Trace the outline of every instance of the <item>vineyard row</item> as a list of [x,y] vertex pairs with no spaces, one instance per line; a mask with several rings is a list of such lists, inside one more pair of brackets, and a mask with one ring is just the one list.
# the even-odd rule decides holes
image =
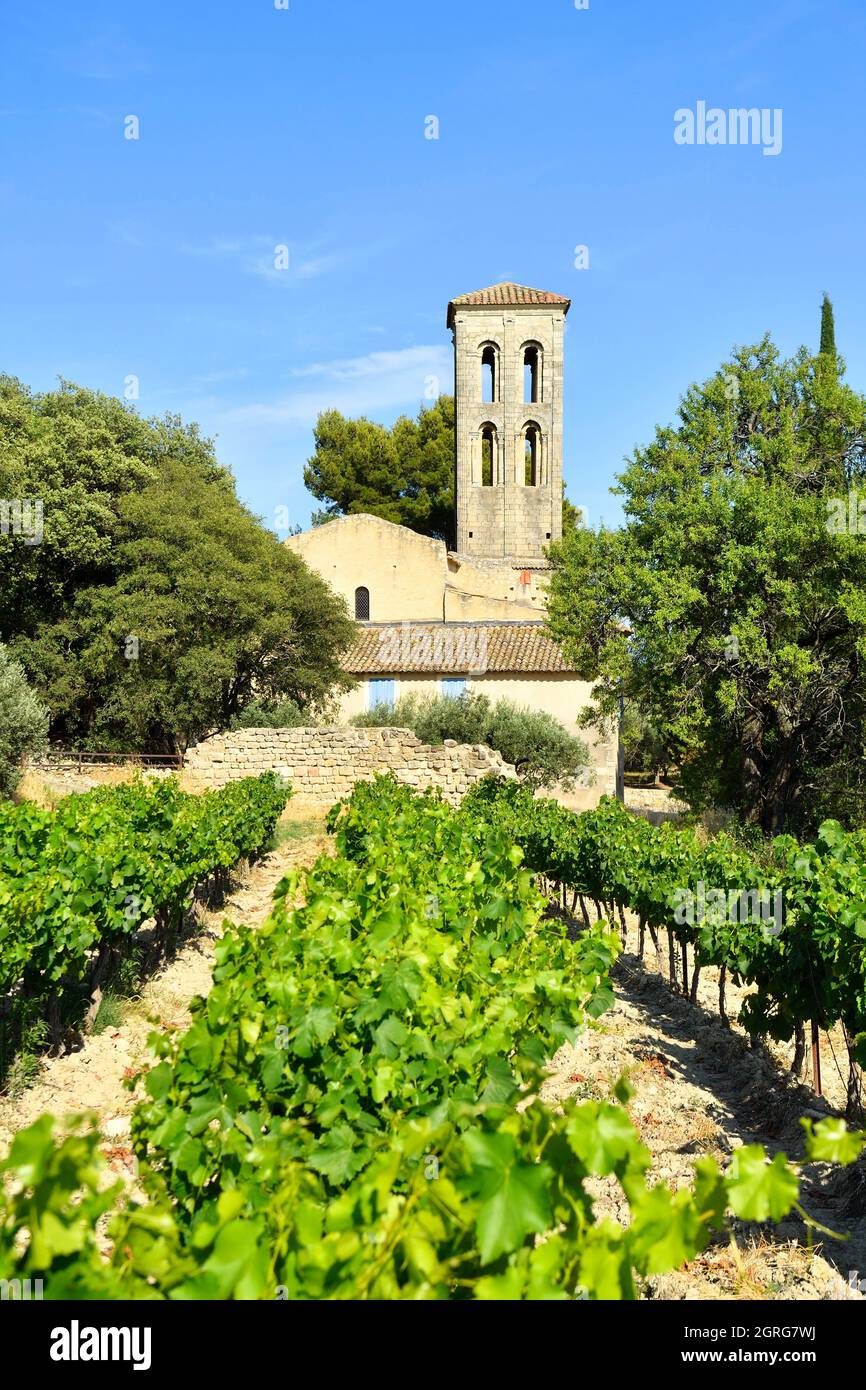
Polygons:
[[[724,1171],[708,1156],[697,1161],[692,1186],[675,1191],[651,1177],[649,1155],[629,1119],[624,1081],[606,1098],[549,1108],[539,1097],[547,1064],[562,1043],[576,1039],[612,1002],[609,972],[620,943],[604,921],[593,922],[572,942],[563,924],[550,918],[533,870],[505,827],[383,779],[362,785],[330,815],[335,849],[278,885],[271,916],[257,928],[228,926],[217,945],[212,990],[195,1004],[187,1033],[154,1036],[156,1057],[131,1125],[142,1201],[126,1205],[101,1183],[96,1136],[80,1123],[65,1131],[47,1115],[19,1135],[5,1164],[0,1229],[0,1277],[43,1279],[46,1298],[249,1299],[611,1299],[636,1297],[643,1280],[688,1261],[724,1230],[727,1212],[754,1221],[779,1220],[799,1202],[797,1167],[752,1145],[739,1148]],[[840,1120],[807,1128],[807,1158],[850,1163],[863,1145]],[[597,1218],[591,1188],[598,1177],[618,1183],[629,1209],[627,1224]],[[112,1209],[112,1253],[104,1259],[92,1234],[98,1219]]]
[[[725,1015],[725,978],[754,987],[745,999],[739,1020],[751,1034],[795,1043],[794,1068],[798,1073],[803,1060],[806,1022],[823,1029],[842,1026],[849,1056],[848,1096],[849,1118],[860,1112],[861,1067],[866,1061],[866,830],[847,832],[835,821],[824,821],[813,844],[802,844],[785,835],[755,853],[724,832],[704,842],[697,831],[669,822],[657,827],[606,797],[595,810],[577,814],[548,799],[536,799],[518,784],[486,779],[465,798],[461,814],[480,826],[498,826],[523,849],[528,867],[549,881],[562,900],[589,920],[588,903],[625,927],[624,909],[638,915],[640,955],[648,932],[658,951],[660,931],[668,932],[669,974],[695,1000],[700,969],[707,964],[720,967],[719,1009]],[[689,949],[693,955],[689,984]]]

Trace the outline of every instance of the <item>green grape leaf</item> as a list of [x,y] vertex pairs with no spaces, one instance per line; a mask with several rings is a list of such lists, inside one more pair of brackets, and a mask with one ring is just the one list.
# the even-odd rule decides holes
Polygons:
[[759,1222],[768,1220],[779,1221],[788,1213],[798,1197],[799,1183],[796,1175],[790,1168],[783,1154],[778,1154],[769,1162],[762,1146],[748,1145],[736,1150],[726,1176],[728,1204],[731,1210],[742,1219]]
[[804,1117],[801,1122],[806,1131],[806,1156],[811,1161],[831,1162],[846,1165],[853,1163],[860,1155],[866,1145],[866,1134],[849,1130],[842,1118],[828,1118],[815,1124]]
[[517,1249],[531,1233],[544,1233],[551,1224],[552,1212],[547,1188],[553,1173],[547,1164],[528,1162],[521,1158],[516,1144],[511,1135],[470,1130],[463,1136],[464,1148],[473,1166],[471,1184],[480,1202],[476,1223],[482,1262],[488,1264],[503,1254]]

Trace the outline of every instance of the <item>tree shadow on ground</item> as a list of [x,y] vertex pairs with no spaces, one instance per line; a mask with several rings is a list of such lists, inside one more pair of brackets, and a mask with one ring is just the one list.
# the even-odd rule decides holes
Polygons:
[[[761,1041],[753,1045],[739,1027],[729,1025],[701,1002],[694,1004],[671,989],[667,980],[626,950],[613,969],[617,991],[647,1029],[648,1040],[631,1048],[638,1061],[660,1055],[670,1073],[710,1094],[707,1116],[718,1125],[722,1136],[721,1149],[731,1152],[737,1143],[762,1143],[770,1155],[780,1152],[795,1160],[802,1160],[804,1149],[803,1117],[815,1120],[835,1113],[825,1100],[783,1070]],[[801,1204],[808,1216],[844,1239],[811,1229],[797,1212],[779,1224],[733,1222],[733,1234],[742,1249],[758,1235],[777,1245],[796,1240],[802,1247],[816,1246],[847,1287],[852,1270],[866,1270],[866,1161],[847,1168],[824,1163],[805,1163],[801,1169]],[[698,1139],[680,1146],[678,1153],[702,1153],[704,1146]]]

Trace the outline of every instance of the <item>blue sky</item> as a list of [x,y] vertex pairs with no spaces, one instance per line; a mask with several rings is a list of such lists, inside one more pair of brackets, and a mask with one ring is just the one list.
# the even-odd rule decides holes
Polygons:
[[[861,0],[729,0],[719,5],[618,0],[484,0],[290,0],[286,11],[269,0],[27,2],[4,8],[0,62],[0,368],[43,390],[61,376],[122,396],[127,377],[138,376],[142,414],[174,413],[199,422],[236,475],[240,496],[272,526],[281,507],[294,524],[307,525],[313,503],[301,481],[316,413],[330,405],[387,422],[418,409],[430,374],[451,389],[451,347],[444,316],[449,297],[507,278],[572,296],[566,341],[565,472],[569,495],[595,522],[620,515],[607,491],[627,454],[673,416],[684,388],[711,373],[731,348],[770,330],[785,352],[817,341],[821,292],[835,299],[838,341],[853,385],[866,390],[866,234],[864,171],[866,11]],[[674,111],[707,105],[782,109],[783,150],[769,157],[758,146],[680,146],[674,142]],[[273,266],[277,245],[289,247],[289,270]],[[439,118],[439,140],[423,138],[429,115]],[[589,247],[589,269],[573,265],[577,245]],[[140,139],[124,138],[129,115],[140,120]]]

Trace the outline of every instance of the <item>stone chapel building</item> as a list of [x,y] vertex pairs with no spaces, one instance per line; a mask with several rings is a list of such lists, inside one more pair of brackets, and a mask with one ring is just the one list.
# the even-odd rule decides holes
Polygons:
[[561,798],[578,809],[595,804],[601,794],[622,794],[617,735],[601,739],[575,725],[579,712],[590,700],[591,686],[577,677],[543,629],[547,546],[562,536],[562,406],[564,322],[571,300],[557,294],[507,282],[453,298],[446,313],[455,351],[455,402],[456,548],[365,513],[348,515],[289,538],[287,543],[344,598],[362,630],[344,662],[359,684],[341,699],[341,719],[405,695],[478,691],[552,713],[567,729],[590,742],[593,768],[586,787]]

